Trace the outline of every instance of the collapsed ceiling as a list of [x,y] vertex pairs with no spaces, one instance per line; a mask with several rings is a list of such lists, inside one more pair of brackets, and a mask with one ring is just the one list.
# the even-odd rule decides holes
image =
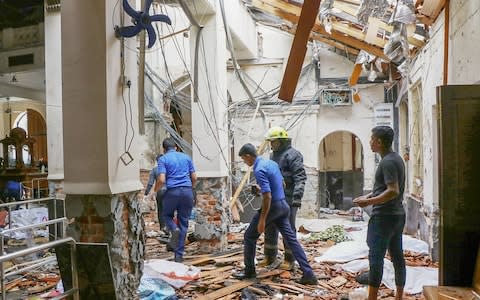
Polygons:
[[[332,46],[351,55],[356,56],[363,50],[369,54],[389,62],[393,62],[398,65],[409,55],[416,53],[428,40],[428,28],[437,17],[444,5],[444,1],[438,0],[321,0],[319,17],[313,26],[310,38]],[[294,34],[298,23],[303,1],[293,0],[243,0],[256,20],[267,25],[276,27]]]

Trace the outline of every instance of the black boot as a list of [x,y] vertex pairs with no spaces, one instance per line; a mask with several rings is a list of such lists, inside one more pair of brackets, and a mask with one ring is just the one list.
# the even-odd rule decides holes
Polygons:
[[318,283],[318,281],[314,274],[308,275],[303,274],[299,281],[297,282],[304,285],[317,285]]
[[171,247],[169,248],[176,249],[178,246],[179,239],[180,231],[178,228],[173,231],[172,231],[169,243],[167,245]]
[[243,270],[245,271],[240,271],[232,274],[232,275],[234,278],[242,280],[247,279],[252,279],[256,278],[256,273],[255,271],[251,271]]

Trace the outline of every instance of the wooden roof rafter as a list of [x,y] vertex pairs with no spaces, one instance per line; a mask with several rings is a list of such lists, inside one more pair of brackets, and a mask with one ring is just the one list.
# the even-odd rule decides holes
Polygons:
[[[328,33],[318,19],[313,27],[312,32],[318,35],[323,36],[328,39],[332,39],[348,47],[366,51],[367,52],[383,59],[389,61],[383,52],[383,48],[379,46],[370,44],[358,38],[349,35],[334,28]],[[267,13],[269,13],[281,18],[289,21],[297,25],[300,16],[301,8],[297,6],[281,0],[252,0],[252,5],[256,8]]]

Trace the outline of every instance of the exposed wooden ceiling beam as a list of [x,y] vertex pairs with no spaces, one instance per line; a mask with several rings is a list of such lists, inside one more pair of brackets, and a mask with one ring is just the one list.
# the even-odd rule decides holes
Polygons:
[[[313,28],[314,32],[337,41],[348,46],[362,50],[388,61],[390,60],[385,56],[381,47],[369,44],[357,38],[352,37],[334,29],[331,30],[331,34],[327,32],[321,23],[317,20]],[[297,25],[299,18],[301,8],[283,1],[276,0],[252,0],[252,5],[263,11],[277,16],[293,23]]]
[[307,49],[307,45],[311,32],[312,28],[315,23],[317,18],[321,0],[309,0],[308,2],[304,2],[295,34],[288,60],[283,77],[279,92],[278,98],[288,102],[292,102],[305,57]]

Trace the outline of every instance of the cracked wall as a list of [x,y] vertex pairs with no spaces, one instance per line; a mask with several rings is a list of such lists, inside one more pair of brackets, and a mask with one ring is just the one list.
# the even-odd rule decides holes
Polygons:
[[136,299],[137,291],[143,271],[143,265],[145,245],[144,230],[144,222],[140,210],[140,206],[137,197],[138,191],[113,195],[67,195],[66,202],[67,218],[76,220],[67,227],[67,234],[78,241],[101,243],[108,243],[113,271],[113,277],[118,299]]

